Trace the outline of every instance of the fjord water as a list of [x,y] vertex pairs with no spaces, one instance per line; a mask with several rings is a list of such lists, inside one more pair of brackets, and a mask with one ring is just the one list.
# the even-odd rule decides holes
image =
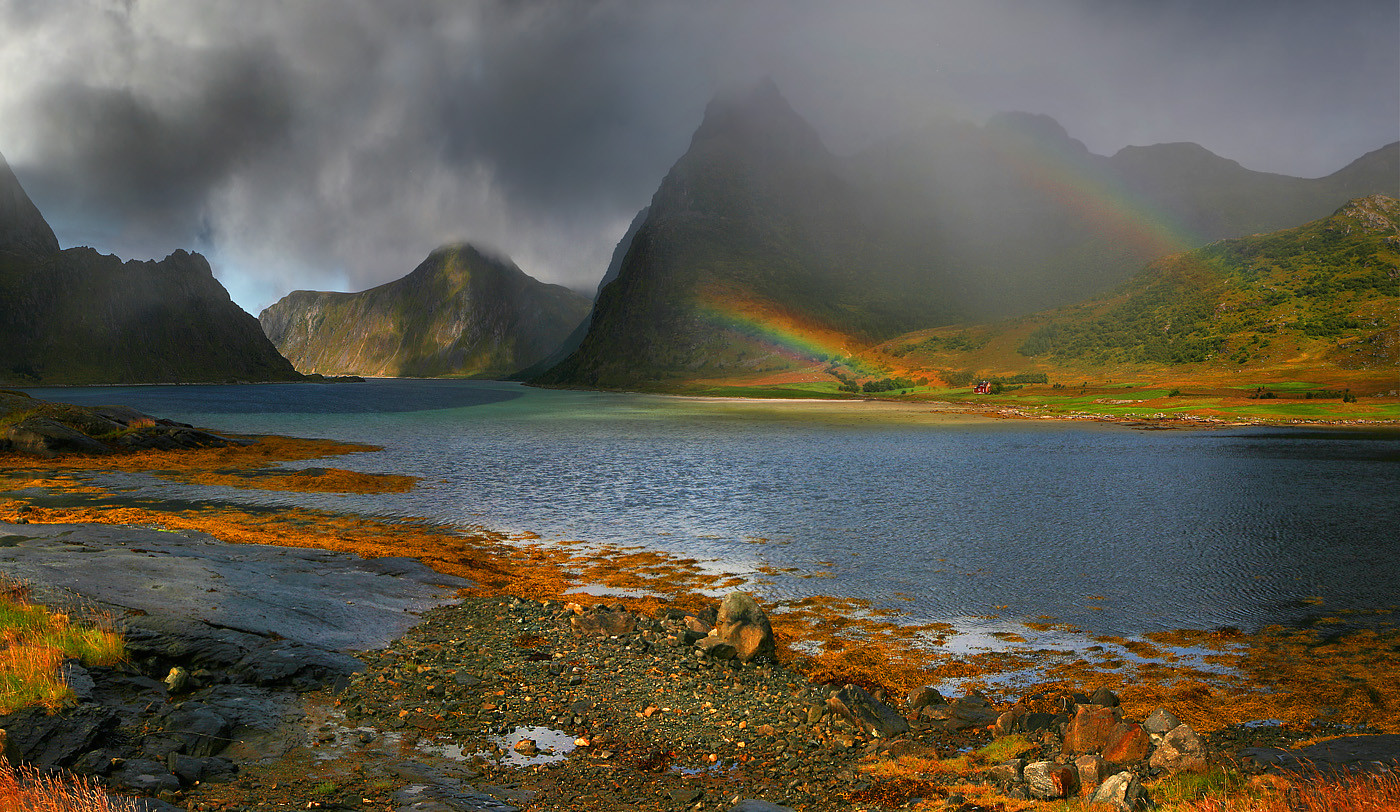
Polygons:
[[85,404],[116,403],[217,430],[336,438],[381,444],[385,451],[291,465],[326,465],[423,477],[420,487],[407,495],[337,496],[267,493],[166,483],[147,476],[118,477],[134,496],[209,497],[248,503],[302,505],[394,516],[417,516],[557,538],[660,548],[749,573],[765,564],[798,572],[759,579],[756,590],[770,599],[820,594],[852,595],[906,610],[916,619],[977,624],[994,615],[1012,621],[1048,616],[1099,633],[1134,635],[1156,630],[1301,622],[1310,614],[1391,609],[1400,600],[1400,434],[1342,430],[1246,428],[1206,431],[1149,431],[1083,422],[912,418],[841,403],[817,407],[537,389],[497,382],[374,380],[363,384],[127,387],[28,390],[40,398]]

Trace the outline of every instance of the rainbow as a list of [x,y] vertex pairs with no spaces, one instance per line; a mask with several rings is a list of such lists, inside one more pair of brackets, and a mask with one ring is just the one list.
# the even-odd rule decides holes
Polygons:
[[[1105,176],[1089,174],[1082,165],[1068,160],[1064,154],[1040,148],[1034,139],[1005,135],[991,138],[992,145],[1000,157],[1032,184],[1083,215],[1088,222],[1102,224],[1103,229],[1136,246],[1145,254],[1157,258],[1194,249],[1209,242],[1204,236],[1191,230],[1169,213],[1153,205],[1121,183]],[[997,134],[988,129],[989,137]]]
[[716,327],[737,333],[776,352],[798,359],[813,360],[833,360],[850,356],[859,352],[850,339],[834,331],[806,324],[793,317],[782,314],[757,302],[745,301],[731,297],[701,296],[697,314]]

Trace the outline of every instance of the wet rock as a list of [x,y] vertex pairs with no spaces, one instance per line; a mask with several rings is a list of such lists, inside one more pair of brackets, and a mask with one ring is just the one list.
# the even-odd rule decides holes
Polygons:
[[1143,728],[1151,734],[1164,735],[1183,723],[1178,718],[1164,708],[1159,707],[1150,714],[1142,724]]
[[162,792],[175,792],[181,788],[180,780],[165,767],[161,762],[149,759],[127,759],[110,777],[113,783],[122,788],[148,795],[156,795]]
[[717,637],[710,636],[700,639],[696,644],[697,649],[703,652],[708,656],[721,660],[729,660],[737,657],[738,651],[733,645]]
[[117,714],[109,709],[95,705],[83,705],[68,711],[50,715],[40,708],[24,708],[0,718],[0,728],[6,731],[4,755],[13,764],[31,764],[43,770],[69,765],[82,754],[92,749],[95,742],[117,723]]
[[763,800],[753,799],[744,799],[729,808],[728,812],[796,812],[791,808]]
[[538,747],[536,742],[531,739],[522,739],[513,746],[514,751],[525,756],[535,756],[538,752]]
[[1076,769],[1056,762],[1042,761],[1026,765],[1024,769],[1024,779],[1031,797],[1038,800],[1053,800],[1072,796],[1077,790],[1078,773]]
[[725,597],[720,606],[715,625],[718,637],[735,647],[737,659],[743,662],[775,660],[775,642],[770,622],[766,614],[750,594],[735,590]]
[[1116,774],[1106,779],[1090,797],[1090,804],[1106,804],[1121,812],[1130,812],[1148,808],[1150,804],[1146,792],[1133,774],[1125,771]]
[[395,812],[520,812],[520,808],[501,801],[492,796],[466,788],[448,780],[424,784],[415,784],[404,787],[394,794]]
[[197,702],[185,702],[172,708],[161,721],[166,736],[181,742],[183,751],[192,756],[212,756],[227,746],[232,726],[229,720],[212,708]]
[[1111,765],[1119,766],[1137,762],[1147,757],[1151,746],[1150,737],[1146,730],[1137,724],[1120,723],[1110,732],[1102,753],[1103,759]]
[[858,686],[849,684],[827,699],[827,707],[870,736],[890,738],[909,732],[910,728],[909,723],[892,708],[877,700],[870,694]]
[[195,757],[180,753],[172,753],[167,757],[166,766],[186,787],[199,782],[208,782],[215,783],[232,781],[238,772],[238,766],[229,759],[217,757]]
[[1081,789],[1091,789],[1098,786],[1107,774],[1107,766],[1104,758],[1098,755],[1090,754],[1081,756],[1074,761],[1078,773],[1079,785]]
[[1203,772],[1206,768],[1206,751],[1204,743],[1189,725],[1181,724],[1169,731],[1149,759],[1149,765],[1155,769],[1165,770],[1173,774],[1184,772]]
[[950,731],[958,731],[989,726],[997,721],[998,715],[991,707],[990,703],[983,697],[974,694],[956,699],[950,705],[953,714],[943,725]]
[[68,659],[62,663],[62,677],[78,702],[87,702],[93,700],[93,692],[95,685],[90,673],[78,660]]
[[924,686],[910,691],[907,697],[907,702],[910,708],[917,711],[927,706],[946,704],[946,700],[938,690],[931,686]]
[[266,686],[285,685],[301,689],[308,689],[324,685],[343,686],[351,675],[362,669],[362,664],[351,656],[288,640],[268,642],[250,651],[233,666],[233,672],[244,680],[253,684]]
[[1110,707],[1114,708],[1119,707],[1121,703],[1119,697],[1111,690],[1106,687],[1101,687],[1093,693],[1090,699],[1090,704],[1096,705],[1102,707]]
[[108,774],[121,765],[123,761],[117,750],[104,749],[90,751],[84,754],[73,763],[70,768],[73,772],[82,775],[102,776]]
[[1067,717],[1060,716],[1056,714],[1039,712],[1021,715],[1017,721],[1017,728],[1021,731],[1027,733],[1036,733],[1055,730],[1061,722],[1069,721]]
[[1108,742],[1110,735],[1119,722],[1120,716],[1116,709],[1089,704],[1081,704],[1076,707],[1065,733],[1064,742],[1064,749],[1066,753],[1083,754],[1100,752]]

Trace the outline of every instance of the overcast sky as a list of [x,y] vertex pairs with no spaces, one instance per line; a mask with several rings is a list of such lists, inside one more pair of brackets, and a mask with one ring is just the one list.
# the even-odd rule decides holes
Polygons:
[[1124,146],[1191,140],[1253,169],[1311,177],[1327,174],[1400,136],[1400,5],[1393,0],[1199,0],[909,0],[676,0],[672,2],[321,0],[0,0],[0,147],[66,247],[85,244],[128,258],[159,258],[180,246],[205,252],[237,302],[254,314],[294,288],[358,290],[404,275],[440,243],[467,239],[494,248],[540,279],[589,290],[601,276],[615,243],[687,143],[714,91],[769,75],[836,152],[848,152],[943,114],[979,121],[1000,109],[1049,113],[1096,153],[1111,154]]

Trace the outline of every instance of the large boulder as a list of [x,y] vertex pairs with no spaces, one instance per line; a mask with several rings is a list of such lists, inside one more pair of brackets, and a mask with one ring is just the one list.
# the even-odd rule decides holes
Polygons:
[[870,736],[889,738],[909,732],[910,727],[907,721],[894,709],[876,699],[864,689],[854,685],[847,685],[827,699],[827,706],[834,712],[842,716]]
[[1081,704],[1076,706],[1074,714],[1065,732],[1064,749],[1066,753],[1081,754],[1101,752],[1108,743],[1111,735],[1120,722],[1121,715],[1117,708],[1100,706],[1091,704]]
[[1146,792],[1133,774],[1125,771],[1116,774],[1106,779],[1091,796],[1089,800],[1091,804],[1100,804],[1109,805],[1119,812],[1131,812],[1151,806]]
[[1150,736],[1142,726],[1134,723],[1119,723],[1110,733],[1107,742],[1102,750],[1103,759],[1111,765],[1120,766],[1137,762],[1147,757],[1151,746]]
[[1184,772],[1204,772],[1206,768],[1206,745],[1189,725],[1182,724],[1169,731],[1149,759],[1150,766],[1156,769],[1165,770],[1173,774]]
[[1159,707],[1150,714],[1143,722],[1143,727],[1149,734],[1164,735],[1173,729],[1182,724],[1181,720],[1164,708]]
[[1042,761],[1026,765],[1024,769],[1024,779],[1031,797],[1038,800],[1052,800],[1069,797],[1076,793],[1078,788],[1078,772],[1077,768],[1054,762]]
[[757,660],[775,660],[775,642],[770,622],[766,614],[750,594],[737,590],[724,598],[717,615],[716,628],[718,637],[735,648],[737,659],[745,663]]

